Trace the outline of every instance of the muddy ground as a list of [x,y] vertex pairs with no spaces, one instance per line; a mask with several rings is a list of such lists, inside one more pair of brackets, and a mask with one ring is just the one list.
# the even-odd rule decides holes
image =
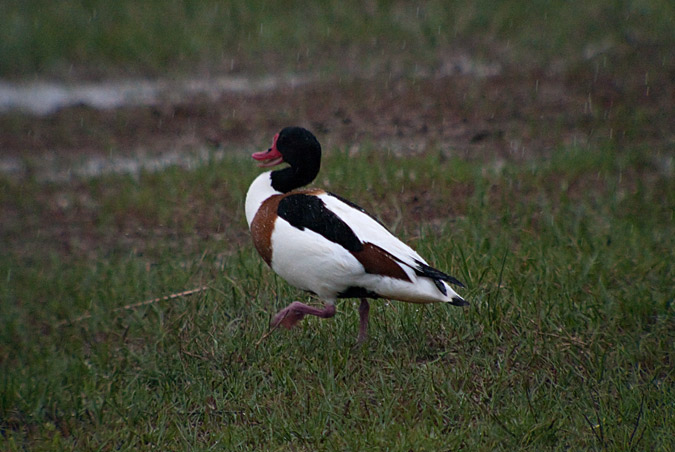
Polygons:
[[285,125],[304,125],[315,132],[327,150],[335,146],[352,149],[365,145],[405,152],[440,151],[472,159],[518,159],[546,155],[567,145],[588,145],[636,146],[672,153],[674,140],[674,125],[675,75],[666,70],[661,73],[634,71],[610,72],[590,63],[588,68],[564,75],[539,72],[504,71],[485,77],[470,74],[410,76],[330,77],[292,86],[283,84],[268,91],[225,93],[216,98],[196,95],[176,102],[102,110],[81,105],[65,108],[46,116],[7,111],[0,115],[0,146],[2,158],[26,161],[38,160],[45,154],[56,160],[82,156],[134,155],[140,151],[149,154],[190,151],[198,148],[253,149],[268,146],[270,137]]
[[[217,97],[197,96],[152,105],[99,110],[81,105],[65,108],[45,117],[16,112],[0,114],[0,171],[15,182],[24,180],[68,182],[72,174],[88,176],[117,170],[109,161],[123,158],[122,173],[139,159],[175,162],[183,155],[190,156],[201,150],[246,153],[267,148],[274,134],[285,125],[299,124],[314,130],[325,149],[380,149],[403,153],[436,152],[493,165],[503,160],[518,162],[544,158],[576,145],[584,149],[636,149],[654,154],[654,171],[671,174],[675,140],[673,123],[674,85],[668,73],[645,76],[622,77],[590,72],[569,76],[508,72],[485,77],[470,75],[407,77],[335,78],[256,92],[224,93]],[[68,256],[74,248],[86,253],[106,243],[105,249],[115,249],[123,236],[131,248],[146,248],[149,235],[159,237],[175,232],[152,221],[143,223],[144,214],[132,211],[120,215],[114,233],[95,233],[90,230],[98,215],[96,202],[74,202],[81,208],[69,208],[82,184],[76,178],[71,186],[59,184],[42,195],[44,210],[21,206],[23,200],[6,198],[1,204],[3,236],[10,243],[22,243],[21,234],[42,237],[23,251],[29,256],[38,249],[54,247]],[[191,215],[210,214],[200,220],[205,238],[220,230],[223,218],[236,221],[240,214],[193,205]],[[413,219],[423,217],[426,221],[458,212],[447,212],[448,206],[432,213],[433,199],[416,198],[405,202]],[[88,159],[94,161],[93,171],[78,172],[70,170]],[[472,190],[459,185],[456,198],[467,199]],[[180,240],[173,236],[172,241],[183,246],[195,239],[191,236]],[[379,215],[390,221],[395,213],[380,209]],[[246,242],[244,229],[230,240]]]

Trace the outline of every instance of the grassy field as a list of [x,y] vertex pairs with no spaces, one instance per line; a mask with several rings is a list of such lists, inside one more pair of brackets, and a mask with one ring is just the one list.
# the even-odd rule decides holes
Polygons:
[[[3,212],[0,306],[3,321],[0,338],[0,448],[4,450],[138,450],[366,450],[672,450],[675,426],[673,277],[675,181],[669,156],[640,149],[617,152],[609,147],[596,149],[568,148],[545,160],[495,165],[444,157],[438,152],[407,158],[366,150],[353,156],[339,149],[331,149],[317,183],[358,201],[381,218],[432,262],[465,282],[469,308],[378,301],[373,304],[370,341],[361,349],[353,349],[359,321],[354,300],[341,302],[334,320],[307,319],[294,331],[277,331],[263,339],[271,315],[294,298],[308,298],[272,275],[250,245],[242,212],[244,194],[257,169],[243,154],[207,161],[193,172],[177,168],[138,176],[108,176],[63,184],[1,179],[0,200]],[[201,286],[203,292],[125,309],[129,305]]]
[[469,50],[474,57],[504,60],[515,67],[571,67],[600,55],[605,65],[608,60],[626,60],[635,65],[635,59],[652,58],[655,65],[672,64],[672,45],[675,40],[675,6],[668,0],[570,2],[565,0],[496,3],[486,0],[446,2],[438,0],[421,2],[320,0],[310,3],[297,1],[277,3],[259,1],[237,2],[178,0],[149,0],[140,4],[134,1],[6,0],[0,6],[0,76],[11,77],[37,74],[64,77],[80,76],[97,77],[125,74],[159,74],[201,71],[229,72],[338,71],[353,68],[387,70],[419,67],[435,67],[443,62],[445,53],[454,49]]
[[[78,105],[41,118],[14,111],[0,114],[0,427],[0,450],[279,450],[503,451],[524,450],[675,450],[675,140],[672,130],[675,66],[675,7],[672,1],[397,2],[259,2],[11,0],[0,2],[0,78],[22,80],[59,78],[73,82],[129,76],[170,78],[185,75],[311,73],[317,80],[307,86],[102,111]],[[325,145],[325,165],[316,183],[365,206],[433,264],[465,282],[466,309],[443,305],[420,306],[382,300],[372,302],[370,340],[356,350],[357,301],[341,301],[334,319],[306,318],[296,330],[268,332],[270,317],[293,299],[319,303],[277,278],[254,252],[242,210],[247,187],[259,171],[248,156],[284,125],[307,124]],[[203,156],[191,169],[174,166],[138,173],[50,178],[91,159],[160,157],[170,153]],[[490,77],[452,67],[465,56],[468,63],[498,68]]]

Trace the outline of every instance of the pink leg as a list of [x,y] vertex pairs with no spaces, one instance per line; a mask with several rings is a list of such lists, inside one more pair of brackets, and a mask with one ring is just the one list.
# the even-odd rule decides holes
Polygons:
[[288,306],[277,313],[271,321],[271,326],[274,327],[281,325],[288,329],[292,328],[294,326],[307,314],[317,316],[323,318],[329,318],[334,316],[336,311],[334,305],[326,303],[324,309],[315,308],[296,301],[294,301]]
[[367,334],[369,318],[369,304],[366,298],[362,298],[359,308],[360,321],[358,338],[357,341],[357,345],[363,343],[367,338]]

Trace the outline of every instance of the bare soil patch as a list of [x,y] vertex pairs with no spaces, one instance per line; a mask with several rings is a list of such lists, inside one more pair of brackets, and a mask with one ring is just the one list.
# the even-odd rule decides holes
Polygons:
[[335,146],[351,148],[367,144],[400,152],[421,152],[439,149],[468,158],[525,158],[544,155],[563,145],[610,141],[619,147],[632,143],[662,148],[672,146],[673,78],[667,73],[650,75],[647,81],[638,75],[630,79],[599,73],[583,73],[572,76],[550,76],[538,73],[496,75],[484,78],[461,75],[418,78],[379,78],[323,81],[259,93],[227,93],[214,100],[202,97],[150,107],[129,107],[112,110],[97,110],[82,106],[62,109],[54,114],[42,117],[13,113],[0,114],[0,147],[5,158],[37,158],[45,154],[64,158],[84,155],[133,154],[139,151],[156,153],[209,146],[250,149],[265,146],[276,131],[289,124],[299,124],[311,128],[319,137],[326,150]]

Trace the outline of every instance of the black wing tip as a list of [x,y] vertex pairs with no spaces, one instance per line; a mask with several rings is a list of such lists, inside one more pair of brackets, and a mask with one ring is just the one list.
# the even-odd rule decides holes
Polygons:
[[455,296],[455,297],[451,298],[453,299],[448,303],[455,306],[463,307],[464,306],[468,306],[469,304],[467,301],[460,297]]
[[446,278],[445,280],[450,283],[457,285],[457,286],[462,288],[466,288],[466,287],[462,282],[455,278],[451,276],[448,276],[447,280]]
[[458,286],[459,287],[464,288],[466,287],[462,282],[455,278],[418,260],[414,260],[419,268],[415,270],[419,275],[428,277],[434,280],[434,282],[439,289],[445,294],[444,289],[439,288],[439,282],[436,280],[441,280]]

